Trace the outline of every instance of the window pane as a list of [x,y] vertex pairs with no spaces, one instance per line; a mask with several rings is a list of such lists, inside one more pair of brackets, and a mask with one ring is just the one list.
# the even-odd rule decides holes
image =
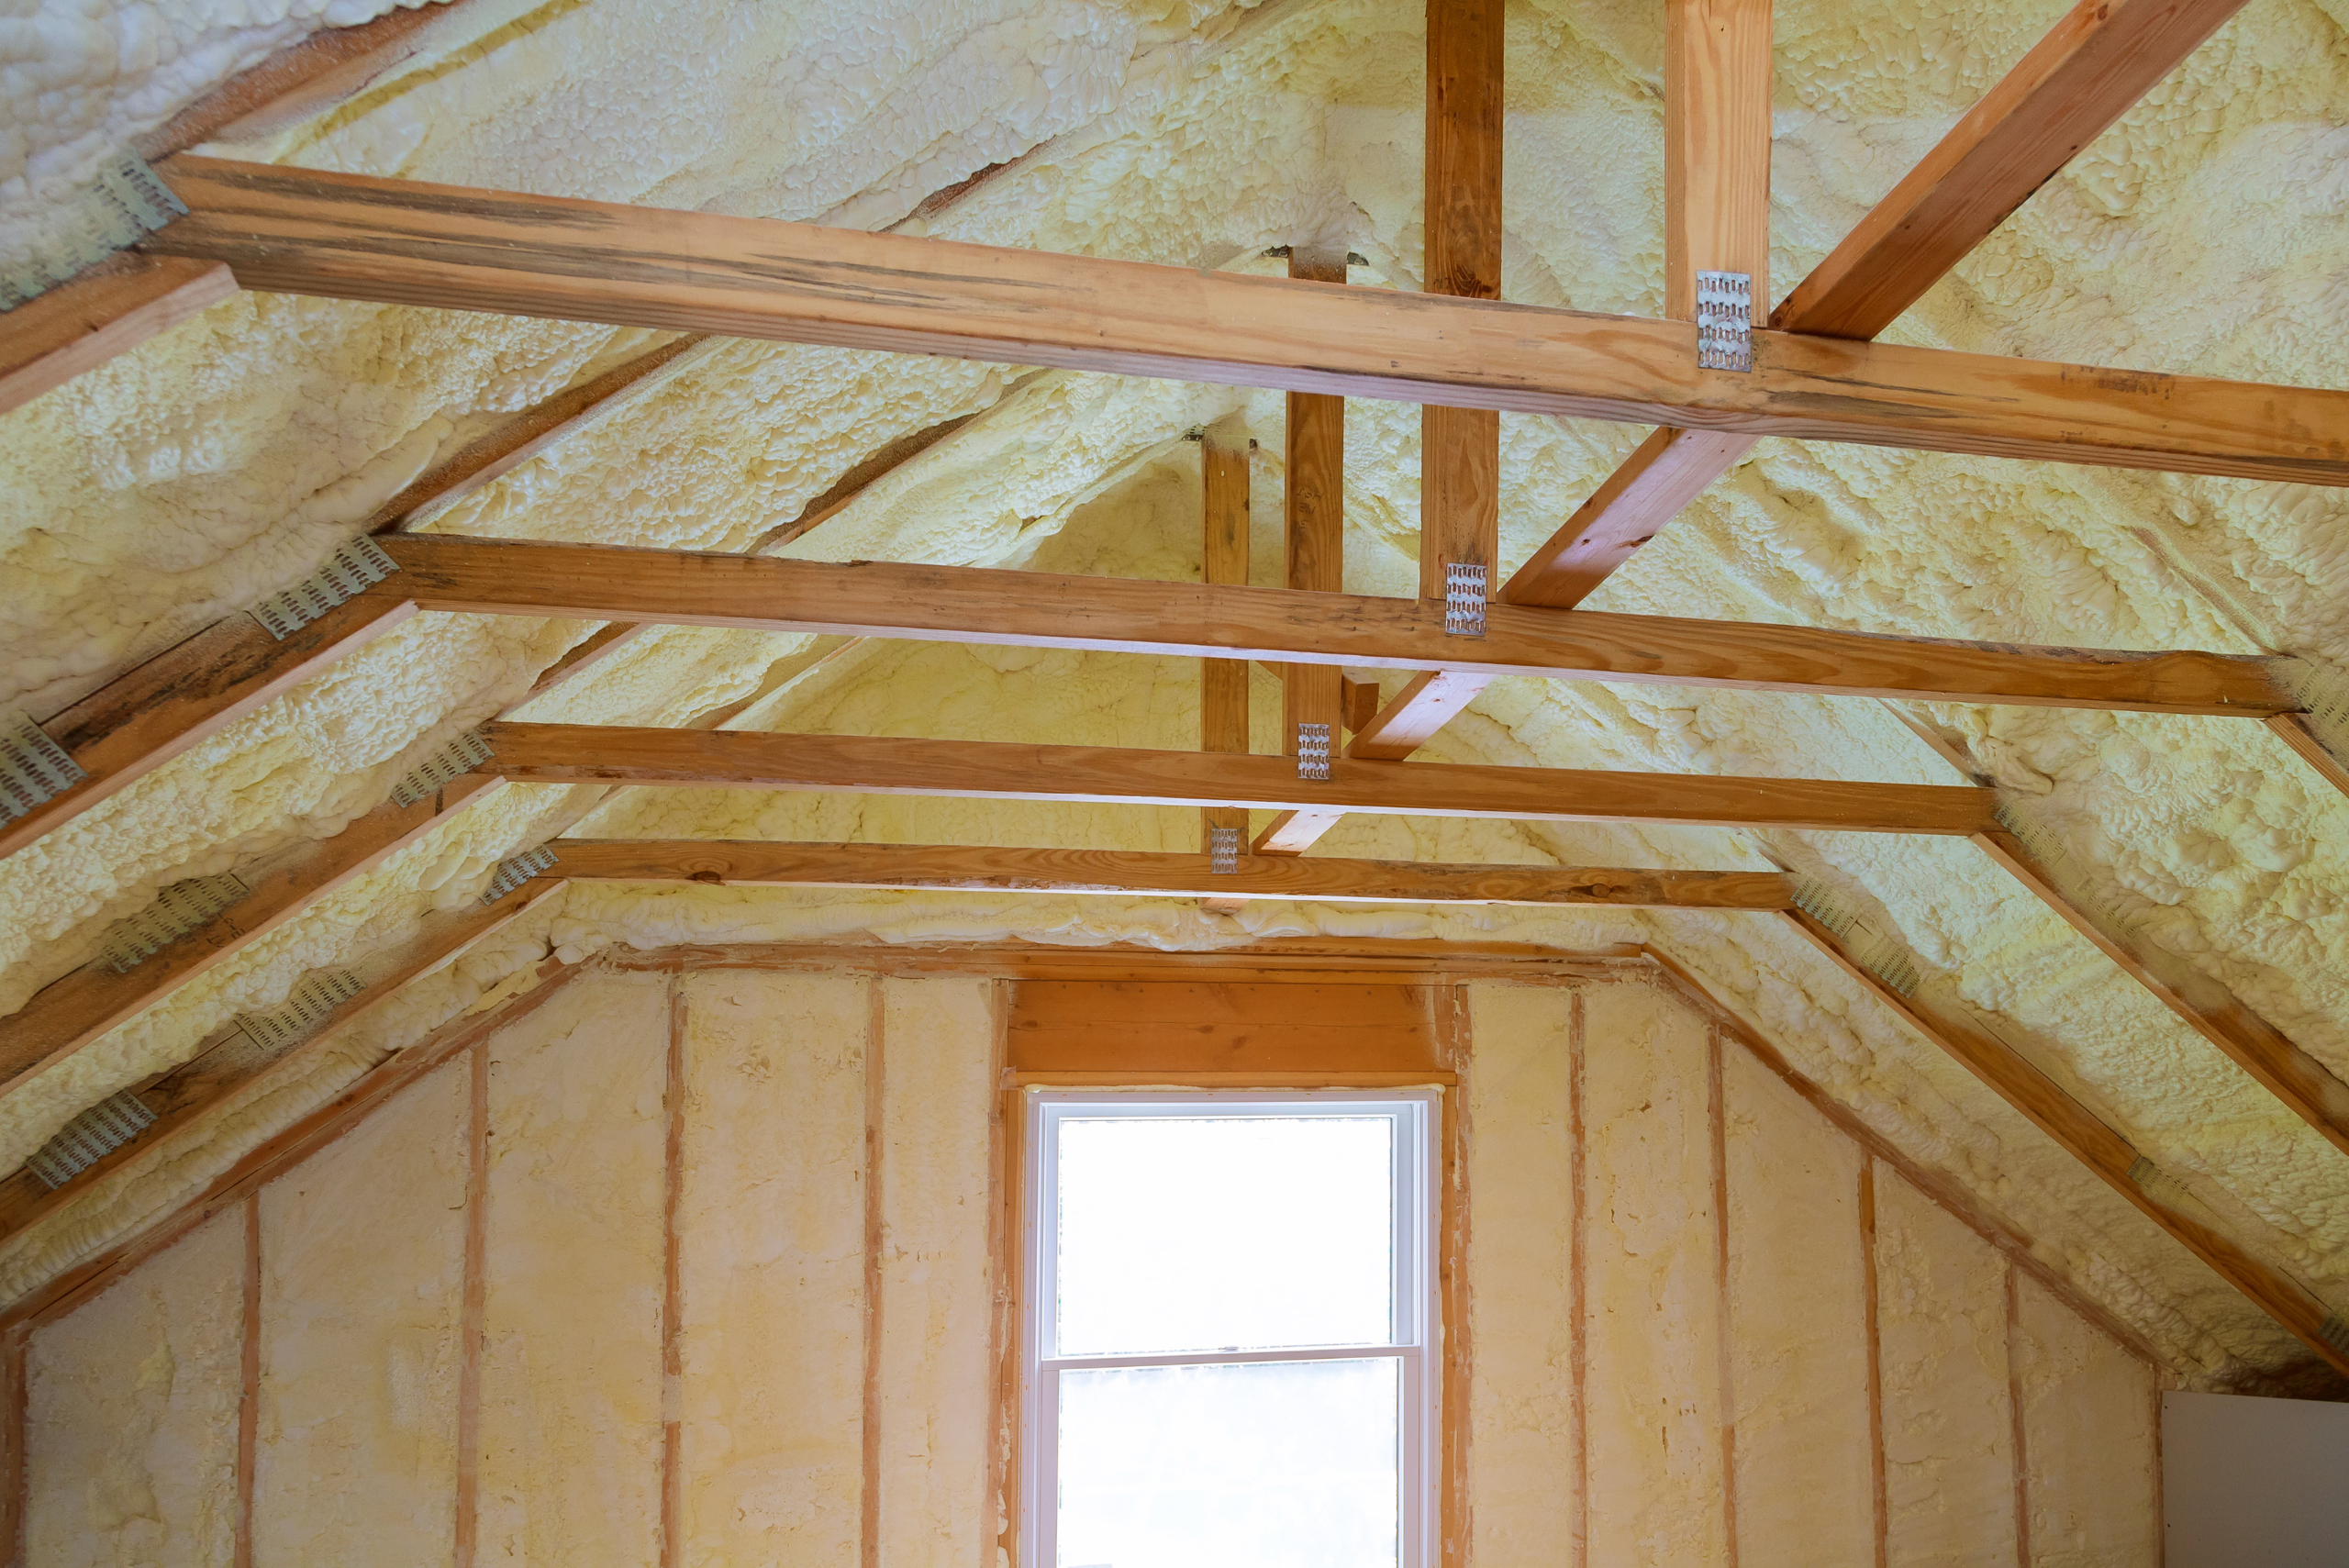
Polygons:
[[1059,1262],[1057,1355],[1131,1354],[1386,1343],[1393,1335],[1393,1118],[1381,1116],[1306,1118],[1063,1118],[1059,1123]]
[[1063,1371],[1061,1374],[1058,1568],[1396,1568],[1397,1560],[1399,1362],[1392,1358],[1353,1361]]

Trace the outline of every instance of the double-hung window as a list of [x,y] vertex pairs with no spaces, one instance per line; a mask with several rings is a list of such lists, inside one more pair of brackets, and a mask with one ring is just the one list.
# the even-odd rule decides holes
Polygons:
[[1023,1564],[1043,1568],[1425,1568],[1435,1562],[1436,1385],[1434,1092],[1030,1091],[1025,1092]]

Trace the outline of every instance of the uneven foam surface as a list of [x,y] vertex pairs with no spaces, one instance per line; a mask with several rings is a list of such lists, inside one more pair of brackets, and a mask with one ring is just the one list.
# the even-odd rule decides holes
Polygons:
[[[229,153],[404,176],[877,228],[990,164],[1010,164],[913,227],[952,238],[1212,266],[1317,238],[1367,257],[1357,283],[1418,285],[1421,64],[1414,9],[1357,3],[923,4],[735,9],[674,0],[598,0],[530,9],[307,127]],[[247,295],[0,420],[0,701],[50,714],[140,658],[304,575],[377,503],[492,421],[643,351],[654,334]],[[1663,943],[1887,1138],[1970,1187],[2191,1377],[2224,1378],[2299,1357],[2299,1346],[1791,936],[1762,918],[1262,906],[1228,918],[1173,902],[577,886],[239,1099],[195,1140],[133,1164],[0,1251],[0,1286],[20,1290],[141,1220],[395,1047],[562,957],[679,940],[995,938],[1198,947],[1286,932]],[[1239,409],[1252,433],[1257,580],[1276,575],[1282,406],[1276,395],[926,360],[730,342],[429,524],[450,532],[741,550],[894,438],[974,410],[982,416],[789,548],[794,552],[1186,577],[1197,573],[1195,427]],[[1591,607],[2090,646],[2288,650],[2349,669],[2349,503],[2336,491],[1771,440],[1614,578]],[[1892,328],[1897,340],[2303,384],[2349,385],[2341,256],[2349,240],[2349,13],[2335,0],[2256,0]],[[2336,1152],[1969,847],[1876,839],[1353,818],[1323,842],[1330,854],[1720,866],[1787,859],[1884,917],[1917,953],[1929,1002],[1985,1016],[2182,1180],[2252,1245],[2349,1307],[2349,1193]],[[2349,1064],[2349,803],[2243,721],[1947,706],[1931,714],[2034,814],[2100,912],[2216,978],[2336,1072]],[[104,928],[179,877],[250,865],[339,829],[446,735],[503,709],[588,628],[571,622],[424,617],[0,865],[0,1007],[86,960]],[[1661,17],[1651,4],[1533,1],[1510,16],[1507,296],[1530,303],[1653,312],[1662,293]],[[2059,14],[2046,0],[1954,14],[1901,0],[1862,7],[1789,3],[1777,17],[1773,284],[1786,290]],[[588,804],[571,791],[508,788],[0,1104],[0,1164],[15,1163],[83,1106],[181,1061],[235,1012],[272,1005],[307,970],[375,952]],[[1950,773],[1891,713],[1862,701],[1511,680],[1438,740],[1435,759],[1947,783]],[[763,728],[1181,746],[1195,736],[1195,681],[1183,661],[864,643],[734,719]],[[7,57],[7,123],[61,128],[0,145],[0,212],[39,211],[86,157],[342,6],[226,7],[149,52],[39,39]],[[1195,815],[1154,809],[640,790],[615,795],[583,831],[1194,848]],[[685,722],[780,683],[805,639],[674,630],[529,710],[583,722]],[[1349,587],[1411,593],[1419,496],[1416,410],[1359,401],[1348,408]],[[1504,563],[1551,533],[1642,433],[1629,428],[1504,417]],[[1258,680],[1258,749],[1273,750],[1271,687]]]

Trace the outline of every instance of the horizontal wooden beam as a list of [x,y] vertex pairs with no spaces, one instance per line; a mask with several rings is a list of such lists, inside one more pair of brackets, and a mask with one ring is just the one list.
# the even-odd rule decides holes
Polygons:
[[767,885],[1364,902],[1653,906],[1776,910],[1792,906],[1791,883],[1777,873],[1602,869],[1502,864],[1458,864],[1242,856],[1232,873],[1217,873],[1206,854],[960,846],[704,840],[605,840],[557,839],[548,845],[557,858],[543,875],[552,878]]
[[543,616],[1300,663],[1639,682],[1985,704],[2008,703],[2262,717],[2298,707],[2263,659],[2198,651],[2148,653],[2051,649],[1883,636],[1779,625],[1491,606],[1482,639],[1446,635],[1442,602],[1232,585],[1146,581],[894,562],[834,562],[483,539],[424,534],[384,541],[402,569],[369,591],[437,611]]
[[1943,1016],[1887,984],[1855,957],[1832,930],[1807,913],[1790,909],[1779,917],[1920,1034],[1952,1056],[2013,1107],[2335,1369],[2349,1375],[2349,1330],[2307,1286],[2254,1255],[2210,1220],[2178,1203],[2179,1190],[2124,1139],[2007,1043],[1964,1022]]
[[1695,325],[886,235],[183,157],[161,171],[193,211],[143,242],[148,251],[227,261],[248,288],[1244,385],[2054,461],[2349,485],[2349,393],[2243,384],[1756,332],[1752,374],[1698,368]]
[[43,723],[44,731],[83,769],[84,780],[0,827],[0,856],[15,852],[405,620],[414,613],[414,604],[395,596],[354,598],[278,641],[249,615],[236,614],[174,646]]
[[1152,805],[1347,809],[1401,815],[1789,828],[1965,836],[1994,825],[1992,792],[1963,787],[1460,765],[1332,762],[1328,781],[1300,781],[1294,758],[1020,743],[496,722],[484,727],[496,773],[513,782],[680,785]]

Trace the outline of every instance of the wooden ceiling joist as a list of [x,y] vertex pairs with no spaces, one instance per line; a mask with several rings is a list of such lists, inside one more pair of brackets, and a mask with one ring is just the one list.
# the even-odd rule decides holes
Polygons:
[[1171,806],[1220,806],[1286,809],[1331,806],[1386,814],[1697,826],[1806,827],[1832,830],[1967,836],[1995,826],[1993,792],[1965,787],[1453,764],[1332,762],[1328,781],[1301,781],[1294,758],[1009,742],[495,722],[483,728],[496,773],[513,782],[627,784]]
[[2299,707],[2266,660],[2192,651],[2143,653],[1945,641],[1778,625],[1491,606],[1483,638],[1448,636],[1439,601],[891,562],[846,563],[418,535],[384,541],[402,569],[368,591],[437,611],[562,617],[1296,663],[1412,669],[1462,668],[1481,673],[1605,680],[1969,703],[2076,706],[2263,718]]
[[1806,912],[1789,909],[1780,916],[1839,967],[1925,1038],[1966,1067],[1989,1088],[2336,1370],[2349,1375],[2349,1329],[2302,1283],[2253,1254],[2219,1228],[2210,1216],[2180,1201],[2184,1193],[2126,1140],[2004,1041],[1960,1020],[1943,1016],[1891,986],[1856,958],[1833,931]]
[[1148,376],[1991,455],[2349,485],[2349,394],[1755,332],[1753,373],[1698,369],[1693,325],[806,226],[182,157],[161,171],[192,211],[143,242],[147,251],[227,261],[248,288]]
[[546,846],[556,854],[546,878],[758,885],[1426,904],[1473,904],[1776,910],[1792,907],[1792,881],[1777,873],[1600,869],[1500,864],[1458,864],[1241,855],[1233,872],[1217,873],[1208,854],[959,846],[705,840],[610,840],[556,839]]
[[[1789,333],[1865,340],[1884,329],[2241,6],[2243,0],[2081,0],[1772,313],[1772,328]],[[1766,183],[1759,214],[1723,172],[1767,167],[1767,6],[1759,6],[1761,24],[1733,0],[1675,0],[1666,106],[1668,163],[1667,239],[1701,240],[1766,268]],[[1499,596],[1513,604],[1574,607],[1752,449],[1753,436],[1666,424],[1644,439],[1578,510],[1514,573]],[[1353,740],[1351,755],[1386,759],[1408,756],[1479,695],[1486,681],[1465,671],[1418,676]],[[1724,76],[1727,45],[1745,41],[1748,81],[1758,72],[1764,85],[1759,150],[1724,107],[1691,89]],[[1685,287],[1694,269],[1716,263],[1675,252],[1667,262],[1667,292]]]

